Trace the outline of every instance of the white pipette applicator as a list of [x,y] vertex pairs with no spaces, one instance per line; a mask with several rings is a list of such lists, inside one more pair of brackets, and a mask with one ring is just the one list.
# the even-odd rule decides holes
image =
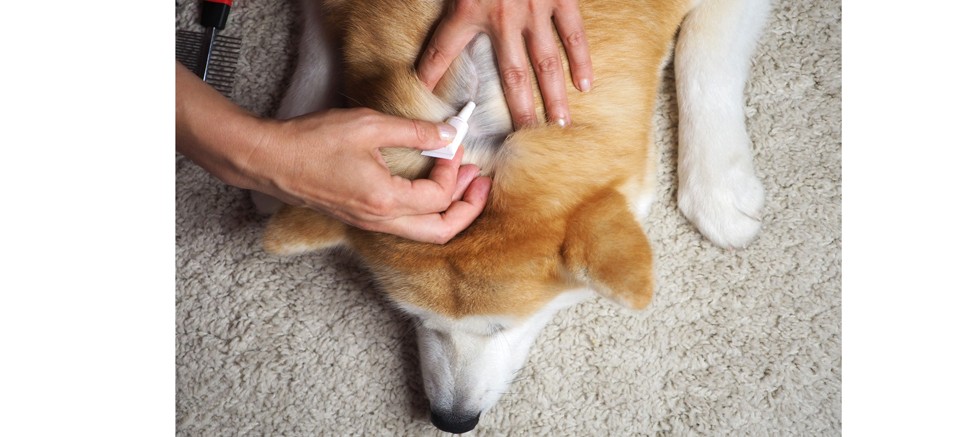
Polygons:
[[456,129],[456,134],[451,143],[443,148],[429,151],[423,151],[421,155],[432,157],[452,160],[458,148],[468,131],[468,125],[467,121],[472,114],[475,108],[475,102],[468,102],[457,115],[449,118],[446,122]]

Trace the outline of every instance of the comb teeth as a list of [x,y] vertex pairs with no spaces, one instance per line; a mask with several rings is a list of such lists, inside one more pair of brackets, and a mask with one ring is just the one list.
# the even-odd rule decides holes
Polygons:
[[[228,98],[232,91],[234,83],[234,76],[240,52],[241,39],[222,35],[218,35],[213,48],[207,77],[205,81]],[[201,67],[200,62],[204,49],[205,34],[183,30],[177,30],[176,35],[176,59],[192,71],[199,72]]]

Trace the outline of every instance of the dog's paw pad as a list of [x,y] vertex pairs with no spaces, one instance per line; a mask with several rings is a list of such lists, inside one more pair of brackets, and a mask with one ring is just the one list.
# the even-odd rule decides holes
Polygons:
[[755,237],[762,227],[762,210],[764,202],[764,190],[762,184],[752,170],[740,170],[731,169],[722,177],[709,180],[702,178],[692,178],[679,189],[678,203],[682,212],[699,230],[702,234],[716,245],[726,248],[745,248]]

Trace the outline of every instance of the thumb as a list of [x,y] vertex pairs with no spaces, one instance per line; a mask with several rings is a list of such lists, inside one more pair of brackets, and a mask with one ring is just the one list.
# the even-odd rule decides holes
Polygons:
[[404,119],[392,116],[392,121],[382,132],[381,142],[383,147],[406,147],[421,150],[433,150],[441,148],[449,144],[456,135],[456,129],[451,125],[444,123],[436,123],[420,120]]

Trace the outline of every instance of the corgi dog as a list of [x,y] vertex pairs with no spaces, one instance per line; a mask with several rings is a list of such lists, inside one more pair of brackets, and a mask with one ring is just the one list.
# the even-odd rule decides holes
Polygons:
[[[295,254],[341,246],[354,251],[376,278],[376,284],[396,307],[416,318],[423,383],[435,427],[458,434],[474,429],[481,415],[497,402],[526,361],[537,334],[558,311],[598,294],[634,310],[644,308],[652,299],[654,287],[654,255],[642,224],[653,203],[658,151],[652,138],[656,94],[665,68],[673,55],[679,113],[678,206],[707,239],[722,247],[739,248],[749,243],[760,231],[764,192],[752,162],[752,147],[746,131],[742,95],[756,41],[768,16],[769,0],[579,0],[596,80],[588,93],[570,92],[566,98],[575,122],[565,127],[543,124],[514,132],[489,38],[479,34],[457,58],[434,91],[427,90],[413,70],[447,4],[434,0],[301,0],[304,29],[295,75],[277,116],[285,119],[329,107],[338,91],[353,104],[408,118],[443,122],[470,101],[477,103],[464,144],[464,163],[475,163],[493,182],[484,212],[471,226],[444,245],[421,243],[358,229],[309,209],[271,204],[255,195],[260,210],[278,209],[267,225],[263,245],[274,254]],[[433,161],[413,149],[384,148],[384,157],[392,173],[413,179],[426,175]],[[538,117],[544,116],[537,96]]]

